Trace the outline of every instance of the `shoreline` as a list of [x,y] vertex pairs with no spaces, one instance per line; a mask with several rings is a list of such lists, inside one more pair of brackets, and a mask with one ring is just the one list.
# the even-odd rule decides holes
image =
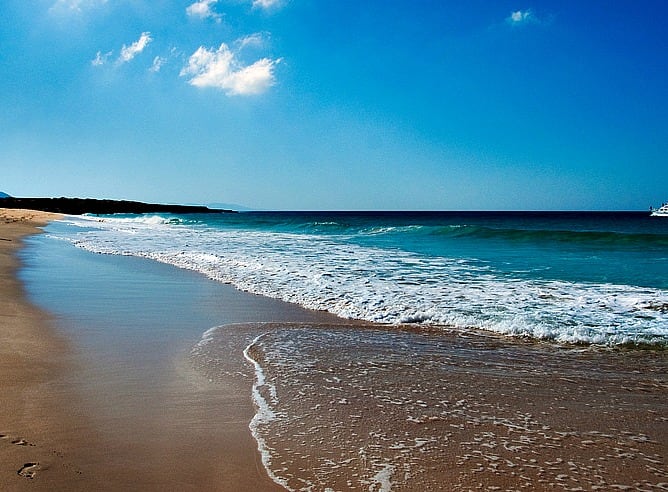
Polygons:
[[61,216],[55,214],[25,210],[0,210],[0,313],[0,388],[3,404],[0,410],[0,490],[22,490],[29,488],[47,489],[63,483],[71,484],[74,490],[84,489],[79,469],[67,458],[75,443],[60,438],[87,426],[71,416],[67,408],[70,395],[65,382],[66,374],[75,370],[67,341],[52,329],[50,316],[28,302],[23,284],[16,278],[20,264],[17,255],[26,237],[40,233],[40,227]]
[[[77,335],[76,321],[61,313],[30,302],[25,285],[16,275],[22,266],[19,255],[27,239],[39,241],[40,227],[61,216],[33,211],[0,209],[0,313],[0,390],[4,395],[0,412],[0,490],[206,490],[233,491],[247,489],[262,491],[283,490],[266,475],[248,425],[254,414],[251,397],[251,380],[236,379],[232,384],[211,384],[183,358],[149,361],[133,373],[123,373],[125,360],[119,361],[82,344]],[[203,331],[211,326],[199,326],[194,329]],[[46,260],[41,257],[33,261],[40,263]]]
[[[336,324],[330,325],[269,324],[258,328],[263,335],[255,338],[244,353],[256,366],[256,397],[260,413],[254,430],[271,454],[267,461],[280,482],[297,491],[305,484],[317,490],[364,490],[368,484],[384,490],[664,490],[665,486],[668,426],[666,416],[666,360],[661,353],[625,352],[597,348],[567,347],[447,330],[394,329],[387,327]],[[210,352],[219,354],[226,344],[223,334],[210,333]]]
[[[193,272],[142,258],[95,254],[35,235],[29,242],[23,287],[11,270],[14,292],[29,292],[42,309],[42,341],[63,349],[50,352],[52,359],[32,358],[38,366],[53,359],[58,367],[39,380],[41,397],[43,436],[1,428],[0,457],[11,447],[22,451],[3,475],[11,486],[2,490],[53,489],[66,482],[68,490],[102,489],[183,490],[282,490],[264,470],[261,453],[248,425],[257,411],[253,408],[254,370],[244,359],[243,349],[261,366],[269,384],[262,391],[278,390],[277,411],[304,428],[290,429],[277,421],[260,431],[293,479],[318,480],[310,473],[331,473],[314,460],[325,461],[339,439],[349,439],[355,446],[359,437],[368,448],[360,465],[376,485],[410,491],[410,486],[391,474],[403,469],[426,484],[458,490],[494,487],[548,489],[565,485],[626,486],[626,479],[653,488],[666,473],[665,369],[667,361],[662,354],[564,347],[489,334],[356,323],[261,296],[247,294]],[[392,460],[413,448],[415,458],[435,455],[411,472],[409,461],[395,468]],[[306,455],[282,454],[305,445],[291,440],[307,427],[311,441]],[[353,473],[340,468],[335,487],[345,490]],[[424,355],[403,360],[404,346]],[[392,402],[375,394],[380,388],[393,395]],[[325,365],[313,372],[309,359]],[[365,340],[366,352],[360,352],[359,340]],[[293,357],[290,364],[279,363],[283,357]],[[17,473],[36,473],[31,480]],[[397,455],[372,454],[372,449]],[[22,438],[26,445],[9,445]],[[284,349],[297,346],[292,356]],[[358,392],[341,394],[346,387]],[[34,419],[25,419],[26,430]],[[44,457],[33,457],[41,449]]]

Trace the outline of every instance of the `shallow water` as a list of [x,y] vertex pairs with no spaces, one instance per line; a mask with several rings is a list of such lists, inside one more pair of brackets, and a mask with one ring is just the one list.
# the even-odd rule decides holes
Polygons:
[[568,349],[533,343],[511,343],[478,333],[461,334],[449,331],[330,325],[273,324],[230,326],[210,331],[194,352],[194,357],[215,372],[215,355],[230,343],[229,333],[246,333],[246,355],[257,371],[254,390],[257,414],[251,426],[273,479],[291,490],[546,490],[609,490],[619,487],[664,490],[668,485],[666,465],[668,362],[662,352],[610,352],[593,349]]

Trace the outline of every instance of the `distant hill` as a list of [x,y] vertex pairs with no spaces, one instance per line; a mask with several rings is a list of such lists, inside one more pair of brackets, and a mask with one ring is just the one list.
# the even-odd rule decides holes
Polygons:
[[233,210],[216,210],[203,206],[168,205],[119,200],[106,200],[71,198],[17,198],[6,196],[0,198],[0,208],[21,208],[74,215],[87,214],[114,214],[118,213],[129,214],[154,213],[172,213],[179,214],[202,213],[231,213]]
[[208,203],[207,206],[214,209],[229,209],[237,211],[252,211],[257,210],[243,205],[228,203]]
[[7,198],[11,196],[3,192],[0,192],[0,198]]

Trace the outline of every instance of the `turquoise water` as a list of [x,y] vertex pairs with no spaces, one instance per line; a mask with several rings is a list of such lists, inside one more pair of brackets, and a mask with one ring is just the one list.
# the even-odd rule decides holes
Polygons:
[[650,217],[645,213],[450,213],[438,212],[302,213],[289,213],[263,213],[241,214],[216,221],[217,227],[332,236],[363,246],[409,251],[428,256],[480,260],[502,271],[528,278],[542,278],[592,282],[610,282],[668,289],[668,221]]
[[70,217],[48,229],[49,234],[96,253],[141,256],[196,271],[239,289],[330,312],[342,317],[384,323],[418,323],[488,330],[509,335],[578,343],[667,345],[668,337],[668,220],[641,213],[538,213],[352,212],[251,212],[222,215]]

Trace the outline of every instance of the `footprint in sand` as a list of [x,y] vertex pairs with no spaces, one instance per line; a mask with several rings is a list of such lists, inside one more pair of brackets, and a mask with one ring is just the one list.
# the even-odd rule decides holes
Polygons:
[[[35,444],[31,443],[26,440],[22,438],[15,438],[9,442],[11,442],[11,444],[22,446],[35,446]],[[9,435],[0,433],[0,440],[7,439],[11,439]]]
[[18,475],[29,479],[33,479],[38,471],[39,463],[35,462],[28,462],[23,465],[17,472]]
[[25,440],[25,439],[20,438],[15,440],[14,441],[13,439],[12,444],[23,446],[34,446],[34,444],[32,444]]

